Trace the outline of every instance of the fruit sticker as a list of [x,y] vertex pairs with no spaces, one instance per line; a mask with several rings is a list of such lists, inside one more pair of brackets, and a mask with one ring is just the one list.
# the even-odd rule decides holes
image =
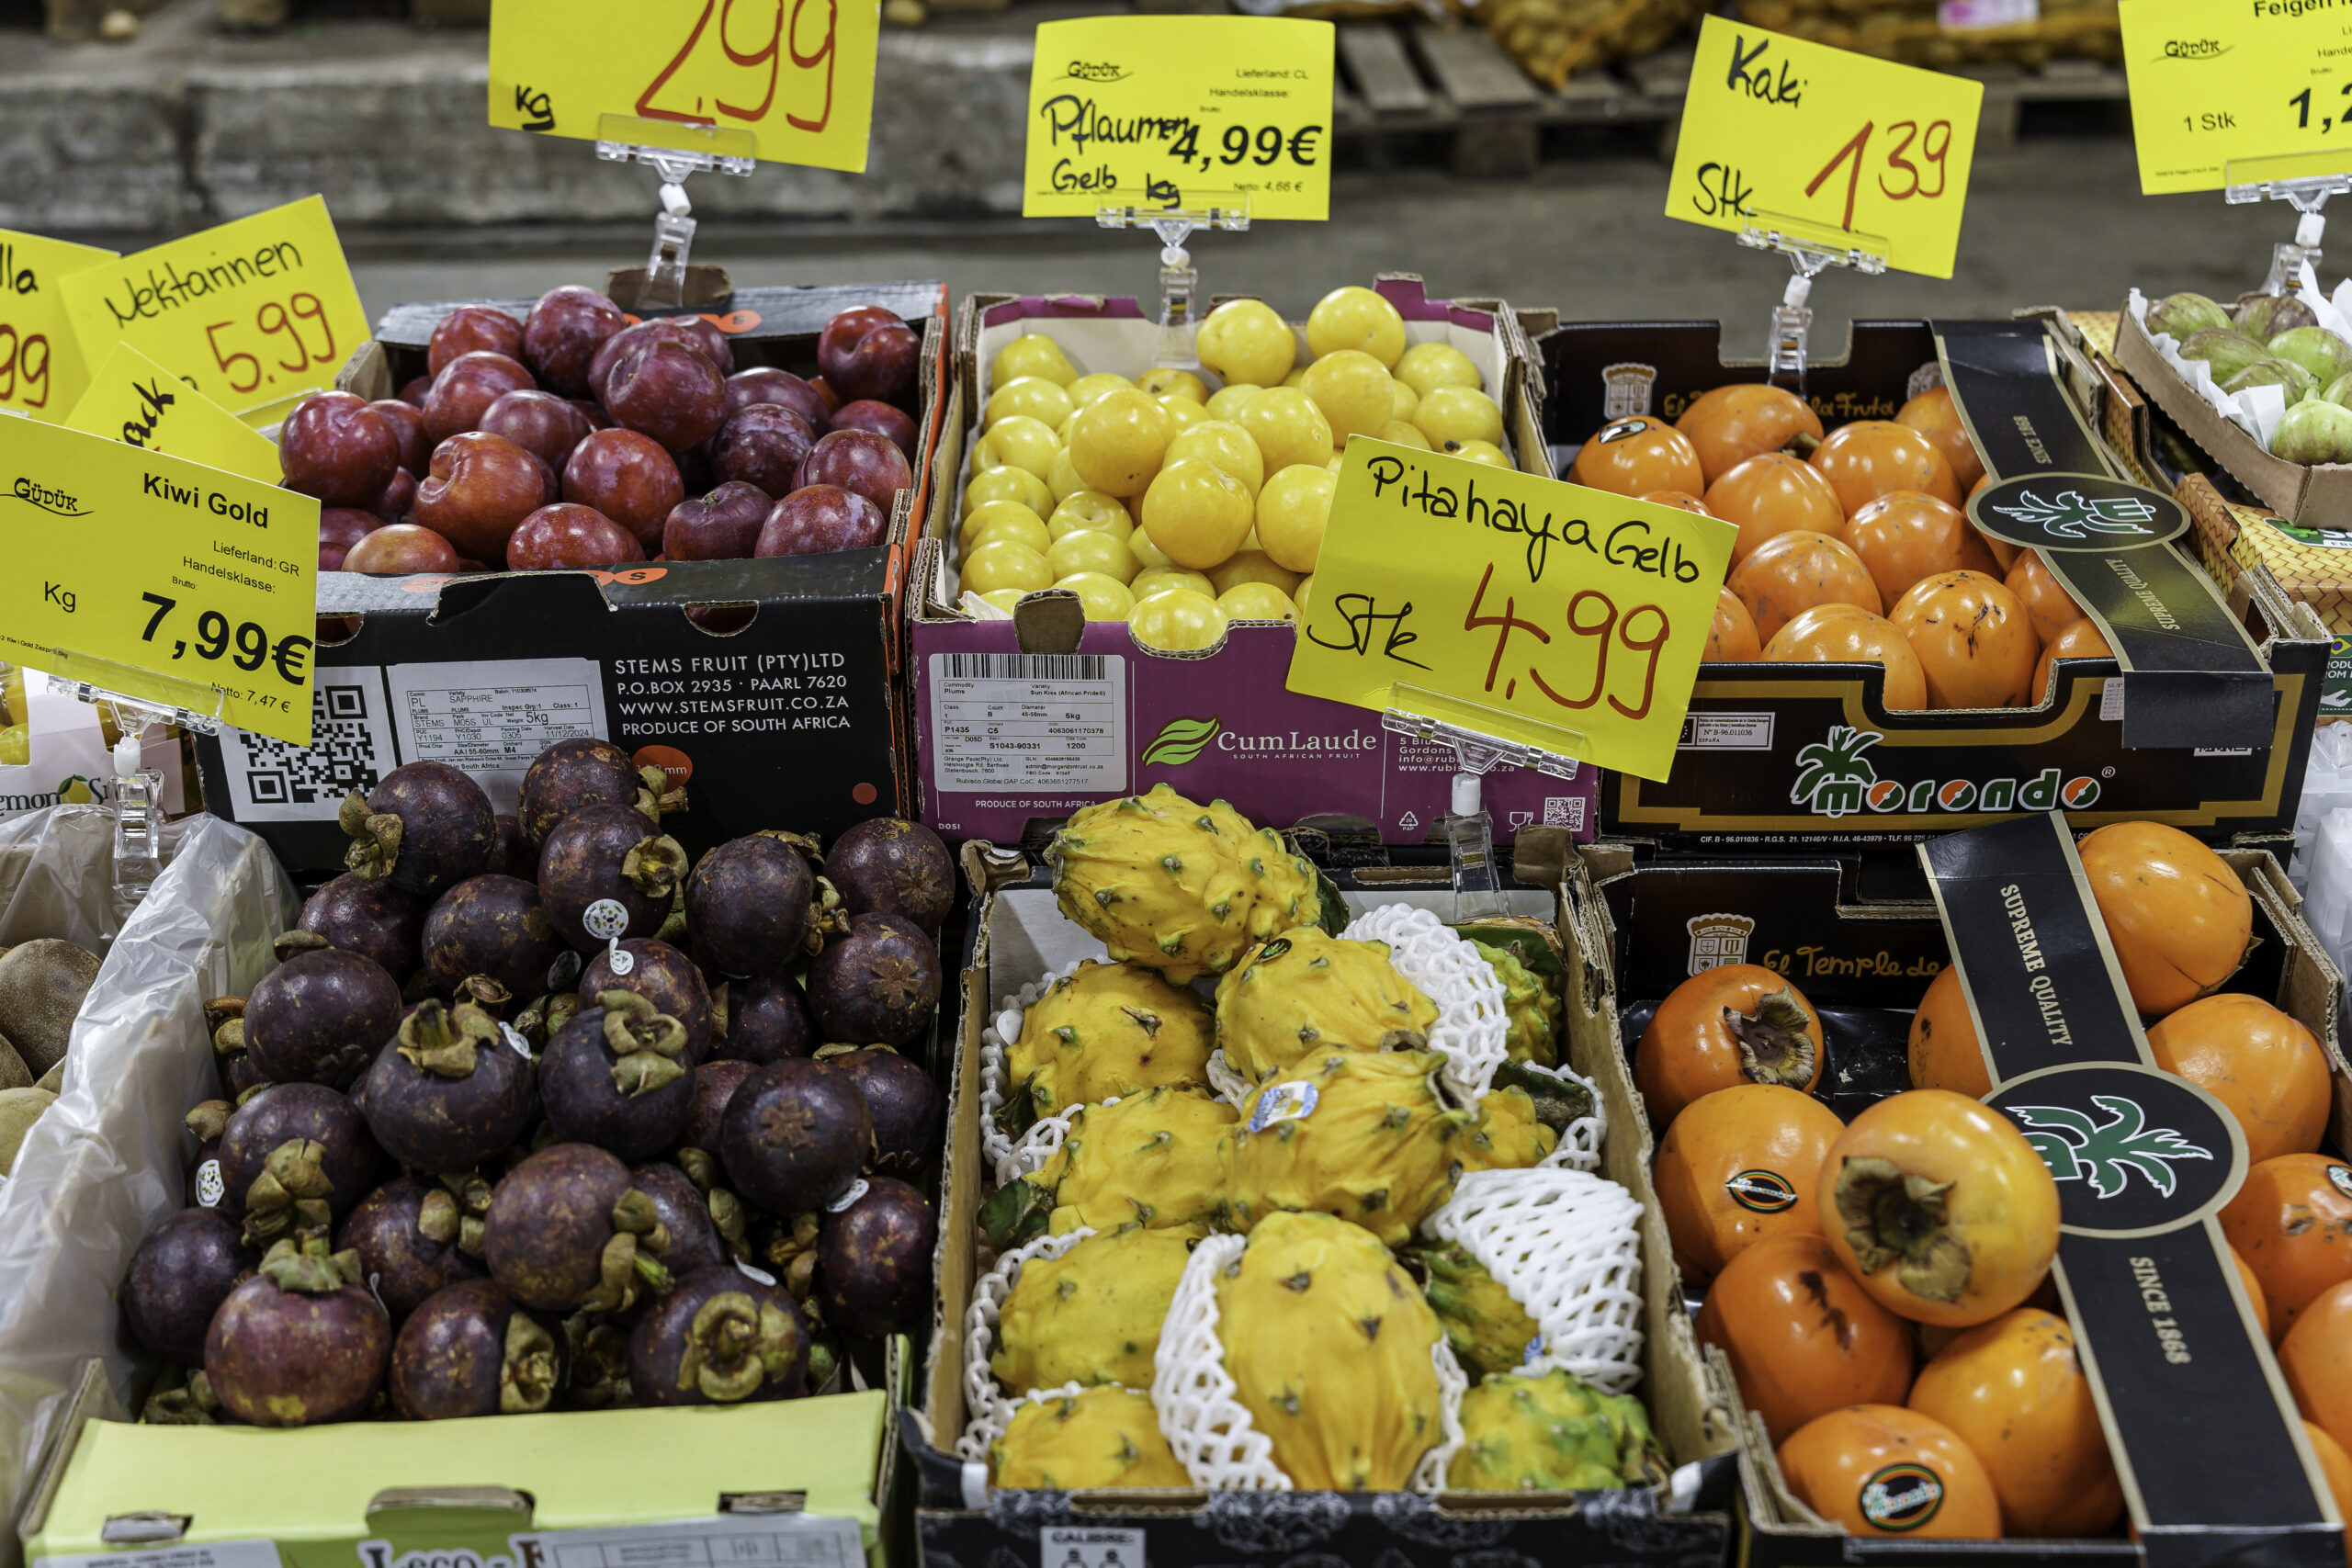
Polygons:
[[1318,1090],[1314,1084],[1302,1081],[1284,1081],[1273,1085],[1263,1091],[1248,1122],[1248,1130],[1254,1134],[1281,1122],[1304,1120],[1312,1114],[1318,1101]]
[[1860,1493],[1860,1506],[1864,1517],[1873,1525],[1883,1530],[1908,1533],[1931,1520],[1941,1506],[1945,1492],[1939,1477],[1930,1468],[1913,1462],[1897,1462],[1875,1471],[1866,1480]]
[[1766,1169],[1749,1169],[1737,1172],[1725,1182],[1725,1192],[1741,1207],[1758,1213],[1778,1213],[1793,1207],[1799,1198],[1789,1179],[1777,1172]]
[[62,282],[71,273],[115,257],[115,252],[0,230],[0,409],[52,423],[62,421],[80,399],[89,379],[87,358],[78,344],[65,305]]

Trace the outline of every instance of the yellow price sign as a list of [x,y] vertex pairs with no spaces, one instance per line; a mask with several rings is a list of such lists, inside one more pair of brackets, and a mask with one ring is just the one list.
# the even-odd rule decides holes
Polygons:
[[1738,529],[1694,513],[1356,435],[1348,444],[1287,682],[1288,689],[1382,712],[1392,708],[1657,781],[1667,778]]
[[1231,16],[1112,16],[1038,25],[1030,93],[1023,213],[1028,217],[1093,216],[1103,208],[1246,209],[1250,219],[1326,220],[1329,207],[1335,42],[1333,24],[1314,20]]
[[2119,13],[2143,191],[2156,194],[2216,189],[2227,185],[2352,172],[2352,54],[2346,53],[2344,12],[2325,0],[2256,0],[2245,5],[2217,5],[2209,0],[2123,0]]
[[579,139],[611,140],[854,172],[866,167],[880,25],[878,0],[493,0],[489,34],[489,123],[494,127]]
[[215,402],[254,425],[276,423],[304,395],[330,387],[339,367],[368,335],[369,324],[322,198],[313,197],[78,271],[65,281],[66,303],[83,348],[95,361],[103,361],[119,340],[130,343]]
[[1704,18],[1689,83],[1667,201],[1667,216],[1718,229],[1769,231],[1838,249],[1860,249],[1901,270],[1948,279],[1952,274],[1984,89],[1978,82],[1883,61],[1711,16]]
[[310,743],[319,502],[274,485],[62,426],[0,419],[0,511],[11,546],[11,570],[0,576],[0,654],[31,668],[62,672],[76,655],[123,667],[106,682],[130,696],[179,704],[189,682],[222,692],[224,722],[299,744]]
[[74,408],[88,380],[88,368],[64,306],[62,278],[86,266],[113,258],[116,252],[0,230],[0,407],[54,423]]
[[64,422],[69,428],[120,441],[148,452],[163,452],[273,485],[281,480],[282,469],[276,444],[175,377],[164,367],[127,342],[120,342],[92,378],[91,386]]

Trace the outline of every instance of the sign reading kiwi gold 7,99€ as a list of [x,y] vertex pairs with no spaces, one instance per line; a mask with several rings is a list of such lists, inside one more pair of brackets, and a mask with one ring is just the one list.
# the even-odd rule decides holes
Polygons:
[[1328,217],[1335,47],[1333,24],[1318,20],[1230,16],[1112,16],[1047,23],[1036,28],[1024,169],[1023,216],[1094,216],[1104,208],[1159,209],[1245,209],[1250,219],[1323,220]]
[[1687,511],[1357,435],[1348,443],[1287,682],[1290,690],[1380,711],[1395,709],[1653,780],[1664,780],[1671,764],[1737,531],[1733,525]]
[[1894,268],[1938,277],[1951,276],[1983,95],[1978,82],[1879,60],[1709,15],[1702,25],[1685,101],[1666,209],[1667,216],[1718,229],[1775,231],[1839,250],[1860,249]]

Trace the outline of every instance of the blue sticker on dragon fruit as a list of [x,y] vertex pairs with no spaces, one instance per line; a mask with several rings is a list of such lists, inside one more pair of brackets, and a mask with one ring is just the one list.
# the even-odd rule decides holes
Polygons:
[[1252,1133],[1261,1132],[1275,1122],[1306,1119],[1315,1111],[1319,1096],[1315,1085],[1302,1081],[1285,1081],[1271,1086],[1262,1092],[1248,1123],[1248,1130]]

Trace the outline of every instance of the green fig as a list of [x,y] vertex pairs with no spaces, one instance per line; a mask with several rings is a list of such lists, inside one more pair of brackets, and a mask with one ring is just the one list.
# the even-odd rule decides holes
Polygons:
[[2266,343],[2277,334],[2294,328],[2315,324],[2316,318],[2308,306],[2296,297],[2280,295],[2256,296],[2237,308],[2234,321],[2235,329],[2243,334]]
[[2294,404],[2288,410],[2272,434],[2271,453],[2286,461],[2305,466],[2352,463],[2352,411],[2323,399],[2313,398]]
[[2269,355],[2296,363],[2311,373],[2317,383],[2324,386],[2352,372],[2352,344],[2323,326],[2314,325],[2290,329],[2269,339]]
[[2319,396],[2326,401],[2352,409],[2352,372],[2332,380]]
[[2181,358],[2206,362],[2216,382],[2225,382],[2254,362],[2267,356],[2261,343],[2229,330],[2208,329],[2193,333],[2179,349]]
[[2291,407],[2317,389],[2317,382],[2310,371],[2293,361],[2266,356],[2252,363],[2221,384],[2222,391],[2233,394],[2264,386],[2278,386],[2286,392],[2286,403]]
[[2148,309],[2144,325],[2149,333],[2165,333],[2183,343],[2198,331],[2232,329],[2230,314],[2210,297],[2186,290],[2165,297]]

